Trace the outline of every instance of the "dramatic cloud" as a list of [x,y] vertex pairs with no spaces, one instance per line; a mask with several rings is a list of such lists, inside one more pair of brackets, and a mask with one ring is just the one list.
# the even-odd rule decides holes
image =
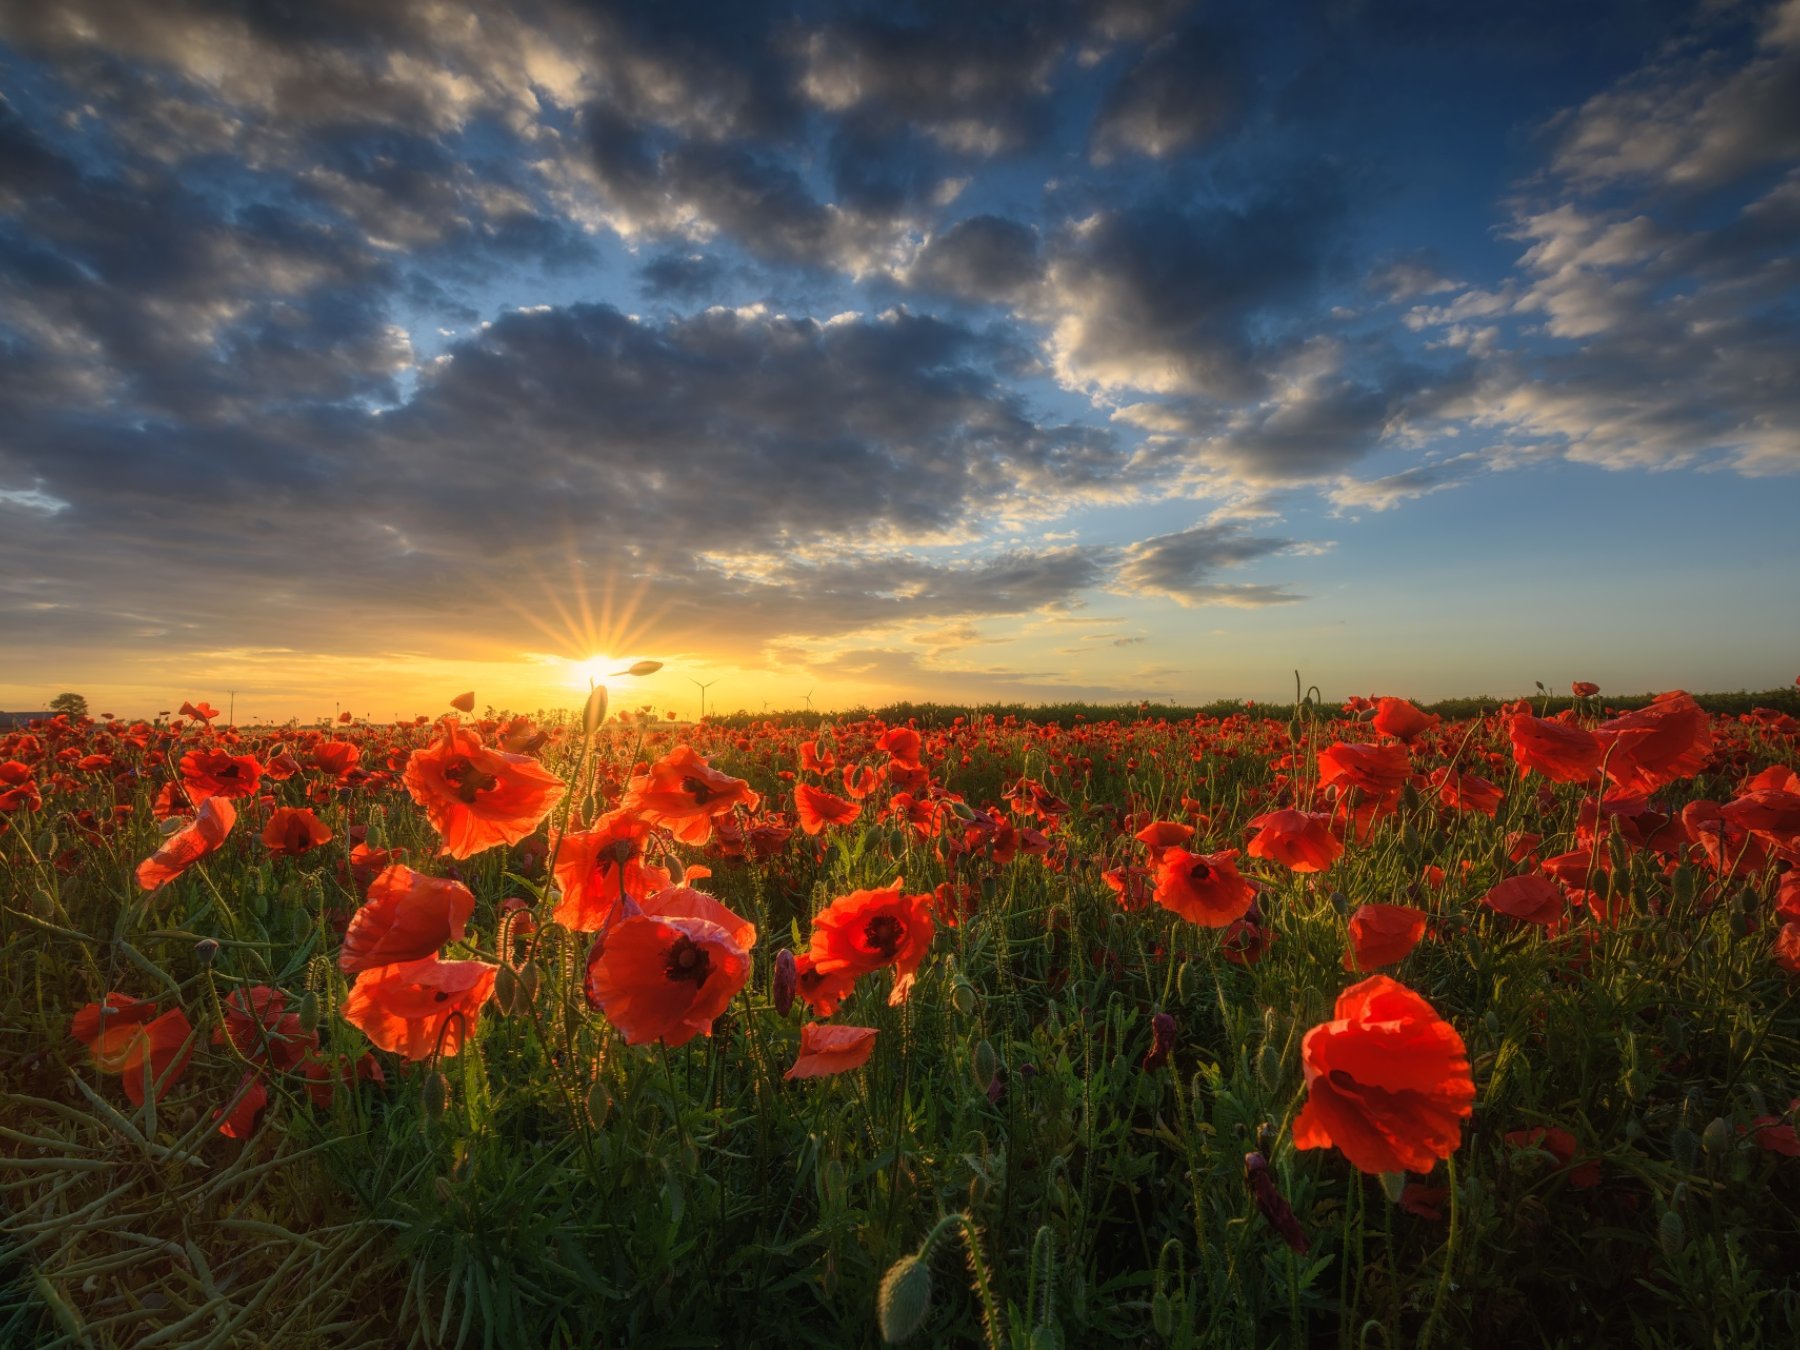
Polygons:
[[1154,537],[1129,546],[1117,576],[1117,589],[1124,594],[1151,594],[1163,596],[1185,606],[1211,604],[1247,608],[1298,602],[1303,597],[1286,592],[1281,586],[1262,583],[1223,583],[1210,580],[1217,572],[1295,549],[1294,539],[1256,536],[1237,523],[1200,524],[1180,532]]

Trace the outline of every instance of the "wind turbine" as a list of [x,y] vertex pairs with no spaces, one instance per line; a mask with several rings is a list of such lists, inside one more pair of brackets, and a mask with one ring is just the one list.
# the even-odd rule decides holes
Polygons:
[[704,683],[694,680],[690,677],[690,682],[696,684],[700,691],[700,709],[699,720],[704,721],[705,713],[705,691],[717,683],[717,679]]

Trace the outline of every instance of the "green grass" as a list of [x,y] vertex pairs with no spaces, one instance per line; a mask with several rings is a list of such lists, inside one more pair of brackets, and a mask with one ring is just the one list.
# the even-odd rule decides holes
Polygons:
[[[434,1111],[425,1068],[383,1056],[389,1079],[312,1108],[299,1080],[275,1081],[263,1127],[243,1144],[217,1136],[210,1114],[229,1099],[242,1067],[209,1040],[217,1001],[242,984],[314,992],[327,1045],[358,1054],[367,1043],[335,1014],[345,993],[329,919],[357,903],[337,864],[352,821],[433,871],[434,837],[402,789],[355,790],[320,808],[339,838],[301,862],[269,859],[249,811],[225,849],[163,891],[142,895],[130,871],[155,845],[146,774],[129,798],[136,816],[106,838],[81,835],[59,813],[112,803],[110,778],[93,774],[0,837],[0,1214],[11,1290],[0,1296],[0,1344],[851,1346],[877,1344],[882,1276],[925,1244],[932,1291],[913,1345],[1790,1345],[1800,1338],[1800,1161],[1755,1147],[1737,1128],[1800,1097],[1800,1006],[1769,951],[1772,872],[1727,882],[1634,853],[1620,859],[1633,910],[1616,928],[1527,929],[1477,904],[1505,869],[1508,832],[1541,831],[1546,855],[1570,847],[1580,791],[1563,787],[1541,812],[1534,779],[1510,778],[1500,818],[1445,817],[1418,800],[1319,878],[1263,870],[1271,949],[1252,967],[1223,960],[1217,936],[1158,908],[1123,913],[1099,872],[1142,851],[1118,824],[1125,805],[1170,815],[1190,796],[1211,816],[1207,847],[1241,846],[1277,772],[1303,773],[1317,747],[1368,732],[1301,719],[1294,747],[1280,722],[1085,724],[964,725],[933,765],[973,805],[991,804],[1023,772],[1068,799],[1053,870],[1036,857],[954,872],[982,890],[978,914],[939,935],[910,1002],[887,1006],[888,974],[867,977],[835,1019],[881,1029],[869,1066],[835,1079],[784,1083],[801,1022],[769,1006],[770,966],[833,896],[902,876],[917,891],[953,876],[930,842],[874,818],[755,863],[713,859],[709,888],[760,928],[753,977],[711,1036],[679,1049],[628,1047],[580,995],[587,940],[547,926],[534,951],[538,997],[511,1017],[490,1008]],[[1400,900],[1431,911],[1434,933],[1391,974],[1423,994],[1465,1037],[1479,1095],[1453,1165],[1419,1181],[1448,1189],[1440,1220],[1413,1215],[1332,1151],[1294,1152],[1287,1128],[1305,1097],[1298,1043],[1344,987],[1345,912],[1359,902]],[[199,1030],[193,1066],[160,1103],[136,1111],[66,1035],[70,1013],[110,989],[183,1005]],[[499,902],[513,895],[540,903],[538,873],[503,848],[457,866],[480,900],[469,952],[493,960]],[[695,743],[781,804],[798,732],[743,734],[726,723]],[[1244,1153],[1263,1150],[1312,1245],[1296,1256],[1259,1217],[1244,1182]],[[1579,1190],[1544,1154],[1507,1145],[1504,1134],[1538,1124],[1565,1127],[1603,1168],[1600,1186]],[[1793,741],[1732,727],[1746,760],[1672,792],[1728,800],[1744,767],[1795,762]],[[1153,1012],[1173,1014],[1180,1036],[1169,1068],[1142,1069]],[[672,732],[606,743],[615,770],[667,748]],[[871,739],[839,719],[840,756]],[[1419,886],[1428,862],[1449,874],[1440,890]],[[301,801],[299,778],[272,787],[279,802]],[[1046,776],[1069,757],[1093,768]],[[1470,744],[1505,746],[1479,725]]]

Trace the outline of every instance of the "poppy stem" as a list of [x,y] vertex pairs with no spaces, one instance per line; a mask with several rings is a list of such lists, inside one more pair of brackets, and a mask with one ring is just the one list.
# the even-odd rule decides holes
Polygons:
[[1429,1350],[1451,1283],[1451,1276],[1460,1230],[1460,1210],[1455,1157],[1453,1152],[1447,1159],[1450,1217],[1443,1267],[1438,1283],[1431,1312],[1421,1332],[1419,1344],[1421,1350]]

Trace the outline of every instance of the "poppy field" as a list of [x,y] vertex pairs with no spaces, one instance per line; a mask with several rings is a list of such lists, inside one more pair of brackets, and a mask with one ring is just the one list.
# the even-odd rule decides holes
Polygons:
[[1617,701],[1580,682],[1568,698],[1426,710],[1394,696],[1262,707],[714,718],[694,725],[608,710],[604,688],[568,714],[476,714],[473,695],[406,723],[234,728],[204,701],[155,722],[57,717],[0,734],[0,1342],[21,1345],[823,1346],[1795,1345],[1800,1336],[1800,711],[1793,689],[1727,701],[1670,693]]

